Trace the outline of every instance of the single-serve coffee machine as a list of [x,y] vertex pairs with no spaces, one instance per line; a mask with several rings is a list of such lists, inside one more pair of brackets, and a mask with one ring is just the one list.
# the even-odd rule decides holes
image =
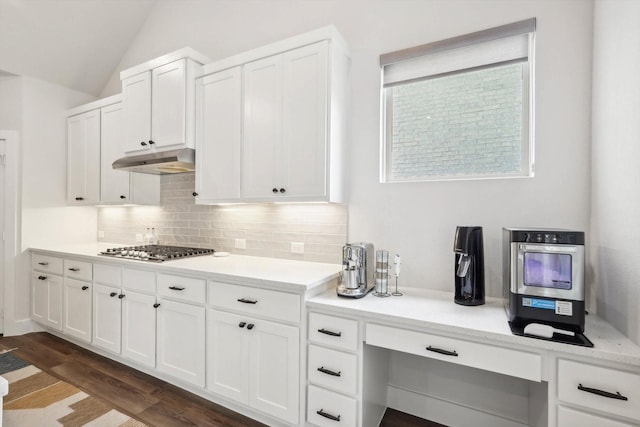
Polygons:
[[341,280],[337,288],[337,295],[342,296],[356,298],[361,298],[374,288],[374,248],[372,243],[358,242],[360,243],[347,243],[343,248]]
[[455,276],[455,293],[454,302],[461,305],[472,306],[485,304],[484,267],[483,238],[482,227],[476,226],[457,226],[454,242],[455,262],[454,266]]

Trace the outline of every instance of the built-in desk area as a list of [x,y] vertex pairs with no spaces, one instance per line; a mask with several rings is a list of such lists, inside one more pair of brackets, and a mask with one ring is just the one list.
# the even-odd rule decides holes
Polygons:
[[[454,304],[452,294],[445,292],[404,289],[401,297],[378,298],[372,295],[359,299],[343,299],[330,290],[308,300],[308,386],[307,421],[318,426],[347,425],[367,427],[377,425],[387,405],[446,425],[563,427],[582,426],[640,426],[640,348],[606,322],[594,315],[587,315],[585,333],[595,346],[591,348],[514,335],[510,331],[501,299],[488,299],[483,306],[467,307]],[[429,381],[439,383],[436,391],[424,384]],[[492,402],[484,408],[482,402]]]

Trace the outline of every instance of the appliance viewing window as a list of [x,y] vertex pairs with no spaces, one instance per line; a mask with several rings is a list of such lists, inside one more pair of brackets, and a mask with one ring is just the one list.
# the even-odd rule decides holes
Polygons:
[[537,252],[524,252],[524,285],[549,288],[568,290],[572,289],[572,259],[570,254],[539,253]]
[[430,180],[520,177],[533,176],[533,63],[535,18],[523,21],[383,55],[380,58],[383,79],[382,104],[381,182],[425,181]]

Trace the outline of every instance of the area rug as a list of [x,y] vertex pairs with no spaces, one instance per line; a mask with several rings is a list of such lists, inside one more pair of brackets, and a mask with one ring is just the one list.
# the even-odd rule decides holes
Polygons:
[[75,387],[48,374],[36,367],[17,357],[10,351],[0,352],[0,374],[9,382],[9,394],[4,398],[3,407],[3,427],[45,427],[54,426],[77,427],[81,426],[100,427],[146,427],[144,424],[118,411],[103,400],[91,396]]

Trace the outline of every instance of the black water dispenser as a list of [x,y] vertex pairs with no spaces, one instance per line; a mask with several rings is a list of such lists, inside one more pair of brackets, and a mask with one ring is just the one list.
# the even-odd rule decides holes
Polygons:
[[476,226],[457,226],[454,242],[455,262],[454,270],[455,274],[455,295],[454,300],[457,304],[469,306],[481,305],[485,303],[484,263],[483,242],[483,236],[482,227]]

